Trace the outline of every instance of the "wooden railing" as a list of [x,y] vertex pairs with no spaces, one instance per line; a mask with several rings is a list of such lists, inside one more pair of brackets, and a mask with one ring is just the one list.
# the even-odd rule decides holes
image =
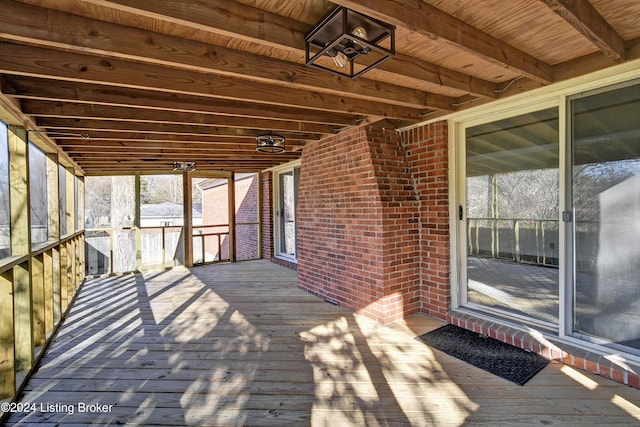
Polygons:
[[184,263],[183,248],[183,226],[154,226],[152,227],[116,227],[87,229],[85,235],[86,244],[87,274],[89,276],[169,268]]
[[45,242],[33,247],[27,255],[0,258],[0,362],[0,400],[11,398],[19,393],[26,377],[37,362],[47,341],[54,333],[82,282],[84,275],[84,243],[83,232],[79,231],[55,241]]
[[[230,261],[230,252],[228,244],[229,232],[229,224],[212,224],[208,225],[193,226],[193,231],[192,235],[193,241],[193,264],[199,264],[224,261]],[[207,243],[214,238],[216,243],[214,246],[215,251],[211,251],[211,246]],[[227,239],[226,247],[225,249],[224,239]]]

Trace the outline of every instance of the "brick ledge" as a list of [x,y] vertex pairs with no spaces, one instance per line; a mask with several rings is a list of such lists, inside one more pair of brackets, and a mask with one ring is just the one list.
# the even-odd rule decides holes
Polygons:
[[269,257],[271,258],[266,258],[272,263],[278,265],[297,271],[298,265],[297,263],[277,257]]
[[468,313],[457,311],[450,311],[447,315],[446,322],[494,338],[506,343],[538,354],[550,360],[555,360],[571,366],[635,388],[640,388],[640,366],[626,362],[626,366],[621,366],[610,360],[606,359],[605,355],[560,340],[556,337],[550,337],[546,335],[531,333]]

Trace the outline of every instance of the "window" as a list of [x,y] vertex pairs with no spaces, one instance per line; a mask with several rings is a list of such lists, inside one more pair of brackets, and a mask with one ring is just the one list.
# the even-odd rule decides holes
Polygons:
[[289,168],[281,170],[274,174],[275,196],[275,213],[274,211],[275,234],[274,239],[276,256],[282,257],[294,261],[297,259],[296,227],[296,212],[300,174],[300,166],[293,166]]
[[45,153],[32,143],[29,143],[29,186],[31,217],[31,238],[32,246],[40,244],[48,241],[48,209],[47,164],[47,158]]

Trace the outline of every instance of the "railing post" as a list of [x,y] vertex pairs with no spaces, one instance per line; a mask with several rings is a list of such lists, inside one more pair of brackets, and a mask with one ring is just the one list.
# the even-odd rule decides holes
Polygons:
[[515,247],[514,259],[516,262],[520,262],[522,260],[520,242],[520,222],[518,219],[514,219],[513,222],[514,235]]
[[161,230],[162,234],[161,241],[162,241],[161,258],[161,262],[162,270],[166,268],[165,258],[166,260],[166,227],[162,226]]
[[539,265],[541,261],[540,246],[541,242],[540,239],[541,225],[542,225],[541,221],[537,220],[535,223],[535,230],[536,252],[536,261]]
[[33,321],[34,345],[39,346],[44,345],[46,340],[45,321],[45,279],[44,258],[42,254],[31,257],[32,296],[33,312]]
[[192,223],[193,225],[192,212],[192,188],[190,176],[187,172],[183,172],[183,207],[184,229],[184,266],[188,268],[193,266],[193,240],[192,236],[193,230]]
[[54,277],[53,254],[51,249],[43,253],[43,266],[44,288],[43,292],[44,294],[44,323],[45,337],[49,337],[53,330],[55,325],[54,316]]
[[15,377],[15,353],[14,349],[15,341],[14,316],[13,285],[13,278],[10,271],[0,274],[0,399],[10,398],[14,396],[16,388]]
[[112,274],[114,270],[114,250],[113,229],[112,229],[108,231],[109,237],[109,269],[108,274]]
[[[235,173],[232,172],[230,177],[228,179],[228,197],[229,203],[228,226],[229,236],[228,234],[229,246],[229,262],[236,262],[236,238],[235,209],[236,211],[235,202]],[[220,242],[220,237],[218,239]]]
[[138,272],[142,271],[142,257],[141,212],[141,178],[139,173],[135,173],[135,182],[134,186],[135,190],[135,207],[134,222],[135,244],[136,262],[135,260],[136,269]]

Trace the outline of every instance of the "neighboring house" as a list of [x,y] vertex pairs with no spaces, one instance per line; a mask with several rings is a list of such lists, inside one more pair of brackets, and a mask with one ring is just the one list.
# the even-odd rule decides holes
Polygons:
[[[154,204],[142,204],[140,211],[140,227],[180,226],[184,225],[184,213],[182,204],[166,202]],[[198,204],[193,204],[192,211],[193,225],[200,225],[202,222],[202,217],[201,206]]]
[[[228,180],[216,178],[202,180],[197,183],[202,192],[202,225],[214,226],[203,229],[203,233],[224,233],[219,236],[215,235],[205,237],[205,248],[210,257],[215,260],[228,259],[229,255],[228,225],[229,221],[229,209],[228,205],[229,191]],[[236,260],[255,259],[259,257],[258,236],[258,176],[254,173],[235,174],[235,187],[234,191],[235,197],[234,210],[236,229]],[[220,255],[218,251],[218,241],[220,245]]]

